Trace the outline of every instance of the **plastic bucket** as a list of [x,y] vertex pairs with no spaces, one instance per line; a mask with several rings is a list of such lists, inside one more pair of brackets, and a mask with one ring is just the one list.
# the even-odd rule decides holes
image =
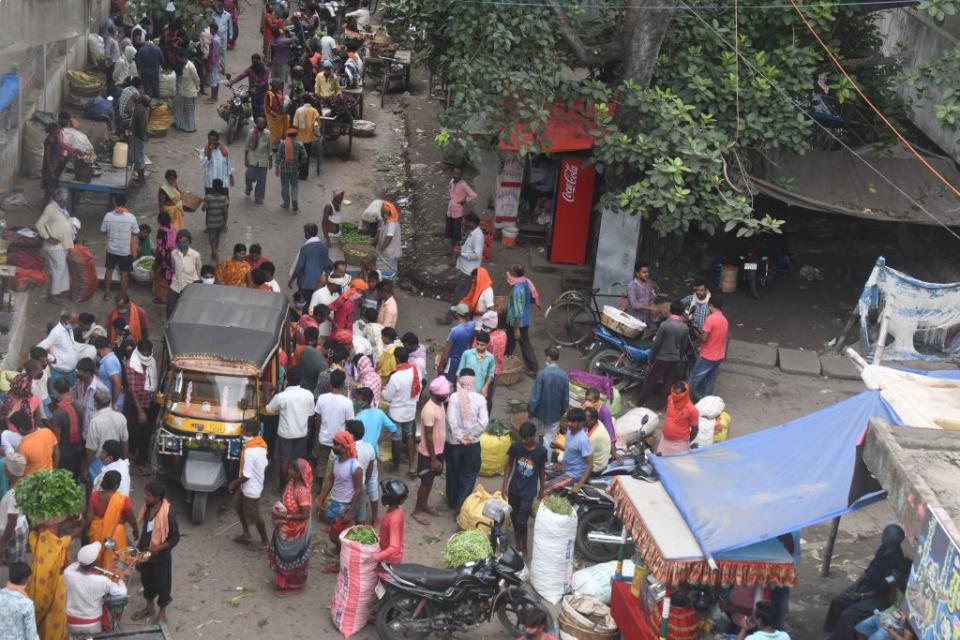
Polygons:
[[516,226],[508,226],[502,229],[502,244],[505,246],[515,246],[519,230]]
[[737,287],[738,269],[736,265],[723,265],[720,275],[720,287],[722,292],[727,293],[732,293],[736,291]]
[[128,157],[128,144],[124,142],[118,142],[114,145],[112,157],[112,165],[116,168],[126,168]]

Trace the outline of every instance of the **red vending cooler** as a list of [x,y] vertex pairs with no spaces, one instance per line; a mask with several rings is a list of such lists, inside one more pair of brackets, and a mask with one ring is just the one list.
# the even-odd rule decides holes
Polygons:
[[596,175],[593,167],[587,164],[587,159],[579,157],[565,157],[560,160],[555,201],[556,201],[549,252],[549,262],[580,265],[586,262],[588,241]]

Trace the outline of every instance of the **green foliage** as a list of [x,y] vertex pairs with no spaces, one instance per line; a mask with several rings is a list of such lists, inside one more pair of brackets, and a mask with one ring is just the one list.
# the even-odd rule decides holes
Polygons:
[[479,529],[471,529],[455,533],[449,540],[443,554],[444,565],[451,569],[473,561],[482,560],[491,556],[493,552],[491,544],[487,535]]
[[[176,10],[175,15],[182,20],[187,32],[193,35],[199,34],[209,24],[208,9],[204,8],[195,2],[186,2],[182,0],[175,2]],[[169,0],[129,0],[126,7],[126,13],[131,16],[139,17],[146,14],[152,17],[164,15]],[[159,33],[153,33],[154,38],[159,37]]]
[[70,472],[62,469],[36,471],[22,478],[14,487],[14,494],[19,510],[35,525],[52,518],[80,515],[84,499],[84,491],[74,480]]
[[[813,124],[797,107],[806,108],[822,77],[835,104],[856,109],[859,100],[848,81],[837,75],[794,11],[740,11],[736,30],[733,10],[711,11],[709,27],[688,12],[675,12],[662,45],[651,88],[621,81],[617,64],[580,65],[563,37],[560,20],[548,7],[455,2],[451,0],[393,0],[386,11],[391,33],[402,35],[435,77],[449,89],[450,101],[442,113],[437,143],[446,153],[466,155],[476,143],[508,139],[517,120],[535,135],[520,144],[519,154],[540,153],[548,106],[558,101],[601,106],[598,124],[605,135],[594,148],[594,165],[606,176],[604,204],[646,217],[660,234],[684,233],[693,227],[710,233],[721,230],[747,235],[763,231],[779,231],[780,221],[754,213],[741,170],[754,153],[803,152],[815,141]],[[804,8],[806,17],[840,57],[876,57],[881,42],[872,17],[829,3]],[[590,12],[577,0],[559,0],[565,7],[566,23],[594,57],[624,39],[624,1],[592,0]],[[867,66],[855,79],[885,103],[891,98],[888,70]],[[727,43],[735,41],[749,64],[740,61]],[[603,105],[618,102],[616,118],[602,111]]]

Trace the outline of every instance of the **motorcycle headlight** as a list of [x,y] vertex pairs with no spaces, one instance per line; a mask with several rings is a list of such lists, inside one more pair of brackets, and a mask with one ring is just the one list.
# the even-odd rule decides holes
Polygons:
[[234,98],[233,103],[234,105],[238,106],[242,103],[241,102],[240,98]]

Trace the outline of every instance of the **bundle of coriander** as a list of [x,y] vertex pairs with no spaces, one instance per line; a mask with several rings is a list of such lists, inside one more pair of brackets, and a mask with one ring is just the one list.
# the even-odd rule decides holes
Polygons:
[[447,567],[454,568],[470,562],[487,558],[493,554],[493,550],[487,535],[479,529],[473,529],[455,533],[449,540],[443,554],[443,561]]

